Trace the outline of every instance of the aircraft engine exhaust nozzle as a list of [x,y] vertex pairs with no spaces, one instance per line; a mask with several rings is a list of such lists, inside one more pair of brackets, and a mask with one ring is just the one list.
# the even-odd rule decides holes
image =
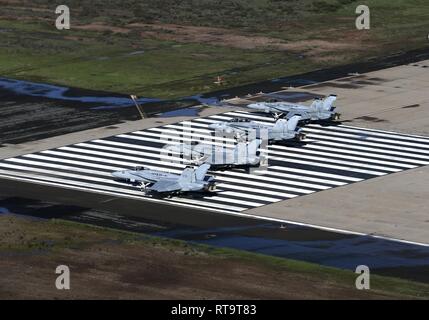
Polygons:
[[334,113],[332,117],[332,120],[335,121],[339,121],[341,118],[341,114],[339,113]]
[[206,192],[216,192],[216,185],[213,181],[213,183],[208,184],[205,189]]

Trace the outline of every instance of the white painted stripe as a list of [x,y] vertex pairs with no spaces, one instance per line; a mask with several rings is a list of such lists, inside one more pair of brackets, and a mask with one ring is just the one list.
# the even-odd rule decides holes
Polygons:
[[[370,128],[355,126],[351,126],[340,124],[342,125],[337,125],[330,127],[333,129],[342,128],[346,129],[350,129],[362,132],[364,133],[364,132],[368,131],[372,133],[380,133],[390,135],[397,137],[399,136],[402,137],[407,137],[404,139],[422,138],[418,140],[415,141],[428,142],[429,144],[429,137],[427,136],[419,135],[404,133],[400,133],[396,132]],[[237,110],[232,113],[239,114],[248,115],[252,115],[252,112],[250,112],[239,110]],[[268,113],[266,117],[261,116],[261,119],[267,121],[274,121],[274,120]],[[318,124],[308,124],[310,125],[306,125],[306,127],[308,126],[312,127],[313,126],[317,126],[322,127]],[[401,139],[403,138],[399,138],[397,139]]]
[[374,153],[364,152],[349,150],[345,149],[331,148],[325,145],[311,144],[310,143],[303,146],[303,148],[308,149],[317,149],[325,151],[330,151],[343,153],[350,154],[366,156],[376,158],[389,160],[394,161],[401,161],[405,163],[411,163],[421,165],[425,165],[429,164],[429,160],[428,162],[411,159],[402,157],[399,157],[387,155],[383,155]]
[[99,139],[101,140],[92,140],[90,143],[100,144],[116,146],[132,150],[145,150],[149,151],[158,152],[163,148],[159,147],[151,147],[143,145],[136,144],[132,144],[114,141],[107,140],[103,140]]
[[[175,198],[171,198],[174,202],[169,202],[169,204],[181,204],[179,203],[193,205],[193,207],[199,209],[210,208],[211,211],[216,211],[226,213],[231,213],[231,211],[236,212],[240,212],[246,210],[248,210],[248,208],[241,207],[229,205],[226,205],[218,203],[192,199],[187,198],[173,197]],[[229,210],[227,211],[221,211],[223,210]]]
[[[218,119],[222,121],[227,121],[232,119],[232,117],[225,116],[221,115],[213,115],[208,117],[209,118],[214,118]],[[200,119],[196,119],[196,120],[200,120],[201,118]],[[205,119],[207,118],[203,118],[201,119]]]
[[[335,158],[334,162],[337,163],[356,166],[361,167],[373,169],[383,170],[384,171],[397,172],[401,171],[400,169],[390,168],[379,166],[370,165],[361,163],[355,163],[355,162],[336,160]],[[332,160],[320,158],[315,157],[303,156],[303,158],[314,159],[312,160],[316,159],[322,161],[332,162]],[[411,168],[415,168],[415,166],[407,165],[395,164],[395,166],[402,167]],[[355,159],[371,162],[377,161],[378,160],[366,159],[359,159],[357,158]],[[295,151],[300,152],[307,152],[300,149],[295,149]],[[272,152],[281,155],[281,153],[277,152]],[[292,156],[289,152],[288,156]],[[339,156],[340,158],[345,156]],[[388,163],[392,166],[393,164]],[[364,172],[362,171],[356,171],[359,172]],[[379,173],[376,174],[379,175]],[[365,172],[366,173],[369,171]]]
[[[219,131],[215,131],[211,129],[210,130],[200,129],[203,135],[208,137],[212,137],[213,136],[212,133],[214,132],[216,137],[219,137],[219,139],[225,141],[235,143],[236,141],[235,139],[231,138],[227,138],[223,133]],[[188,131],[191,132],[196,130],[187,126],[180,126],[172,125],[168,127],[173,127],[180,132],[184,132]],[[232,147],[232,144],[228,146]]]
[[99,178],[92,176],[69,173],[57,170],[57,171],[44,169],[33,167],[16,165],[12,164],[4,163],[0,163],[0,167],[18,170],[22,171],[35,172],[44,174],[48,176],[50,175],[64,177],[71,180],[73,179],[77,179],[95,182],[99,182],[104,183],[120,186],[124,186],[124,184],[116,181],[112,179],[107,179]]
[[[145,162],[155,164],[169,166],[173,167],[182,168],[186,167],[186,165],[178,163],[174,161],[161,161],[144,158],[140,158],[136,157],[121,155],[113,153],[104,152],[96,151],[74,147],[62,147],[58,150],[65,151],[77,152],[81,153],[88,154],[95,156],[115,158],[133,161],[137,163]],[[78,159],[82,156],[77,154],[68,153],[68,155],[76,156]],[[98,158],[100,160],[94,160],[97,161],[106,160],[103,158]],[[43,153],[50,153],[47,151],[43,151]]]
[[[232,112],[232,113],[243,116],[247,115],[248,116],[258,116],[257,113],[253,112],[249,112],[240,110],[236,110]],[[258,113],[260,118],[267,121],[270,121],[275,122],[275,120],[271,114],[269,113],[265,113],[265,115],[261,115],[261,113]]]
[[[208,123],[211,119],[211,123],[218,123],[228,121],[233,119],[235,118],[213,116],[209,116],[210,119],[199,119],[195,121],[199,121],[206,122]],[[270,127],[274,126],[274,123],[260,121],[256,120],[252,120],[253,123],[255,123]],[[219,118],[222,118],[221,121],[220,120],[219,122]],[[218,120],[212,120],[214,119],[218,119]],[[225,118],[227,119],[224,119]]]
[[[184,137],[180,137],[172,135],[166,134],[162,134],[162,136],[158,133],[154,133],[148,132],[144,131],[146,132],[142,132],[136,133],[140,136],[130,136],[120,135],[121,137],[125,137],[129,139],[141,140],[146,141],[150,141],[159,143],[164,144],[171,144],[171,142],[176,142],[178,143],[186,141],[197,141],[219,146],[224,146],[225,144],[221,142],[216,142],[212,139],[207,139],[207,138],[203,140]],[[161,138],[156,140],[152,139],[149,140],[149,139],[145,137],[143,139],[143,136],[151,136]]]
[[53,163],[43,162],[28,160],[20,158],[10,158],[9,161],[28,165],[33,166],[37,166],[57,169],[58,170],[65,170],[78,172],[83,173],[92,174],[101,176],[105,176],[112,177],[111,172],[115,171],[119,171],[123,169],[121,168],[116,168],[111,171],[108,172],[96,170],[85,169],[81,167],[77,167],[71,166],[61,165]]
[[[30,179],[26,175],[16,176],[11,176],[9,172],[4,172],[0,169],[0,176],[7,179],[29,182],[44,185],[54,186],[69,189],[115,196],[160,203],[198,209],[230,214],[234,211],[243,211],[247,209],[228,205],[215,204],[208,202],[194,200],[182,198],[171,198],[172,201],[144,197],[141,192],[137,192],[130,190],[117,189],[121,192],[117,192],[114,188],[109,188],[97,185],[92,185],[92,187],[87,188],[81,186],[85,183],[76,183],[72,181],[57,179],[55,181],[46,181],[45,177]],[[139,196],[132,195],[134,194],[139,194]]]
[[120,171],[121,170],[129,168],[131,166],[122,165],[117,167],[91,163],[92,162],[85,162],[66,159],[62,158],[50,157],[45,155],[35,154],[26,154],[28,155],[23,155],[22,157],[35,159],[40,160],[58,162],[62,163],[75,165],[80,166],[90,167],[114,171],[118,171],[118,167]]
[[335,169],[360,173],[379,176],[386,175],[387,173],[369,170],[366,170],[354,168],[343,166],[332,165],[328,164],[324,164],[317,162],[300,160],[289,158],[282,158],[269,156],[269,159],[285,162],[297,163],[302,164],[320,167]]
[[[98,162],[118,165],[120,166],[124,166],[127,168],[133,168],[137,166],[141,166],[143,161],[135,162],[131,162],[119,161],[111,159],[106,159],[102,157],[101,158],[95,157],[86,156],[82,155],[63,152],[51,150],[45,150],[47,151],[42,151],[43,154],[49,154],[66,157],[78,159]],[[169,172],[174,172],[174,170],[170,169],[159,168],[157,169],[159,170]],[[182,170],[178,170],[177,172],[181,172],[185,166],[177,165],[177,166],[182,168]],[[62,158],[55,158],[56,161],[61,162],[62,162]],[[152,168],[157,168],[157,167],[152,166]],[[149,167],[147,166],[145,165],[145,167]]]
[[[91,176],[86,176],[58,171],[48,170],[33,167],[29,167],[10,164],[4,163],[0,163],[0,167],[19,170],[23,171],[36,172],[48,175],[63,177],[67,178],[69,182],[74,181],[68,179],[77,179],[84,180],[92,182],[97,182],[110,184],[124,187],[125,186],[130,186],[130,185],[118,182],[112,179],[106,179],[98,178]],[[263,204],[258,202],[246,201],[238,199],[231,199],[225,196],[229,195],[243,197],[244,199],[248,195],[236,192],[230,194],[227,192],[222,192],[219,196],[205,197],[205,198],[224,202],[231,203],[235,203],[248,206],[255,207],[262,206]],[[252,199],[260,200],[264,197],[253,196]],[[56,179],[50,176],[49,181]],[[266,199],[262,201],[271,201]],[[129,190],[124,188],[123,190]],[[273,199],[277,201],[279,199]]]
[[280,177],[309,181],[317,182],[322,183],[329,184],[337,186],[343,186],[348,184],[349,183],[323,179],[317,178],[313,178],[306,176],[302,176],[284,173],[282,173],[274,171],[267,169],[269,170],[258,170],[254,172],[265,175],[272,175]]
[[[255,186],[259,187],[266,188],[274,189],[284,191],[293,191],[288,189],[291,189],[289,188],[284,186],[276,185],[254,181],[245,180],[243,179],[233,178],[226,176],[220,176],[216,175],[216,180],[222,182],[227,182],[243,184],[255,187]],[[314,191],[310,190],[306,190],[306,192],[298,192],[296,193],[307,194],[314,193]],[[287,194],[290,198],[295,197],[298,195],[292,194]]]
[[174,129],[176,129],[180,131],[186,130],[187,131],[192,131],[201,133],[210,134],[214,131],[207,129],[196,128],[193,124],[191,125],[183,125],[185,126],[179,125],[167,125],[163,127]]
[[287,188],[292,191],[303,193],[308,193],[310,190],[298,188],[292,188],[288,186],[293,185],[298,186],[305,187],[322,190],[326,190],[332,187],[315,184],[306,183],[275,178],[244,173],[229,171],[225,171],[223,172],[219,172],[216,176],[233,176],[240,177],[244,179],[260,180],[273,182],[275,183],[288,185]]
[[27,178],[31,178],[43,181],[58,183],[72,185],[77,185],[83,187],[94,189],[98,189],[112,191],[129,194],[139,194],[142,198],[142,193],[136,189],[136,191],[127,189],[110,186],[103,185],[90,183],[86,183],[81,181],[75,181],[67,179],[53,177],[51,176],[47,176],[30,173],[18,172],[5,171],[0,169],[0,173],[14,176],[19,177]]
[[[223,143],[219,142],[213,142],[211,138],[212,137],[214,136],[209,135],[205,135],[206,139],[202,140],[198,139],[189,139],[188,141],[198,142],[202,144],[212,145],[225,147],[226,148],[235,148],[235,144],[236,140],[234,139],[228,138],[224,138],[222,134],[221,134],[217,136],[217,140],[221,140],[225,141]],[[168,137],[175,138],[176,136],[165,133],[163,133],[163,137]],[[179,144],[175,142],[171,143],[166,143],[169,144]],[[180,133],[182,132],[178,133],[176,134],[182,134]]]
[[427,139],[429,140],[429,137],[421,135],[410,134],[400,133],[395,132],[369,128],[353,126],[341,125],[338,126],[340,127],[358,129],[364,131],[376,132],[392,134],[399,135],[404,135],[409,137],[413,137]]
[[242,205],[250,207],[259,207],[265,205],[264,203],[253,202],[251,201],[246,201],[238,199],[218,196],[208,196],[203,198],[205,198],[205,199],[217,201],[230,203]]
[[176,143],[180,143],[180,140],[175,138],[175,140],[174,141],[170,141],[161,139],[157,139],[145,137],[137,136],[133,136],[126,134],[121,134],[116,136],[116,137],[126,139],[137,140],[141,141],[157,143],[161,144],[165,144],[174,142]]
[[[49,171],[51,172],[46,172],[44,173],[64,176],[72,178],[84,179],[85,180],[96,181],[115,184],[124,185],[121,183],[117,182],[112,179],[113,180],[108,180],[96,178],[91,176],[84,176],[71,174],[67,173],[63,173],[58,171]],[[241,193],[241,197],[247,197],[247,193]],[[227,199],[229,200],[225,200],[226,202],[230,202],[233,200]],[[236,194],[240,194],[237,191]],[[66,148],[71,148],[69,147],[63,147]],[[252,197],[255,199],[256,196]],[[37,169],[33,170],[36,171],[39,169],[35,170]],[[44,171],[39,171],[42,172]],[[218,199],[220,198],[215,198]]]
[[291,196],[295,197],[295,195],[274,191],[263,189],[246,187],[242,186],[225,183],[217,183],[218,188],[226,188],[236,190],[253,193],[263,194],[275,196],[285,198],[291,198]]
[[226,195],[234,197],[238,197],[251,199],[264,201],[269,202],[277,202],[283,200],[281,199],[280,199],[253,194],[236,192],[232,191],[223,191],[218,193],[220,195]]
[[[349,144],[345,144],[329,141],[319,140],[314,141],[319,145],[325,145],[334,146],[340,148],[347,148],[359,150],[378,152],[376,153],[390,154],[399,155],[405,157],[410,157],[422,159],[429,159],[429,157],[428,156],[420,155],[415,154],[383,149],[367,147],[363,146]],[[346,149],[341,149],[341,153],[344,150]],[[336,141],[336,138],[332,140]]]
[[[330,130],[322,130],[306,127],[303,128],[304,132],[316,133],[324,135],[326,134],[335,136],[339,136],[348,138],[352,139],[356,139],[360,141],[372,141],[384,143],[386,144],[386,148],[392,144],[395,145],[401,145],[414,147],[426,149],[429,149],[429,145],[419,144],[421,143],[415,143],[390,139],[376,138],[368,136],[362,137],[357,134],[338,132]],[[420,152],[429,153],[429,150],[413,149],[417,151],[415,152]]]
[[[267,184],[263,184],[252,181],[245,181],[242,179],[232,179],[224,177],[220,177],[216,176],[216,181],[238,182],[252,186],[253,188],[256,186],[267,187],[273,189],[285,190],[292,189],[282,186],[274,186]],[[82,160],[95,161],[102,161],[98,158],[97,158],[80,155],[69,154],[56,151],[48,150],[44,152],[51,154],[61,156],[68,156],[77,158]],[[139,163],[131,162],[118,161],[109,159],[109,162],[118,165],[122,166],[125,168],[130,168],[140,165],[144,160],[140,161]],[[179,174],[183,171],[181,170],[175,170],[168,168],[157,167],[149,166],[145,165],[146,168],[164,171]],[[69,160],[61,158],[50,158],[38,155],[28,155],[39,158],[44,158],[47,160],[53,160],[59,162],[63,162],[67,163]],[[92,165],[90,166],[94,167],[100,166],[98,164],[82,163],[80,164]],[[296,195],[284,193],[284,195],[291,198]]]
[[269,117],[259,116],[254,114],[248,113],[250,114],[245,114],[237,112],[227,112],[226,115],[236,117],[240,117],[245,118],[258,120],[263,121],[267,123],[271,123],[271,124],[276,122],[274,118],[273,117]]
[[[185,202],[183,204],[176,202],[170,202],[167,204],[204,210],[217,212],[235,216],[245,217],[248,218],[266,221],[284,223],[315,228],[321,230],[337,232],[347,234],[366,236],[373,238],[381,239],[422,246],[429,247],[429,244],[425,243],[416,242],[393,238],[362,233],[341,229],[317,225],[303,223],[282,219],[267,217],[251,214],[230,211],[218,209],[210,209],[189,204],[185,204],[187,199],[178,199],[177,201]],[[55,183],[50,182],[38,181],[26,178],[19,178],[8,175],[8,173],[0,173],[0,176],[5,179],[29,182],[45,185],[56,186],[69,189],[84,191],[101,194],[115,196],[119,195],[126,198],[135,199],[141,199],[141,197],[123,194],[116,194],[118,193],[99,190],[90,190],[83,188],[74,186]],[[146,198],[143,200],[154,202],[166,202],[166,201],[150,198]]]
[[425,153],[429,153],[429,149],[428,151],[420,149],[411,148],[399,146],[378,143],[355,139],[349,139],[337,137],[332,137],[327,135],[323,135],[311,133],[310,132],[307,136],[307,137],[312,138],[316,138],[316,139],[337,141],[355,144],[362,145],[364,145],[376,147],[387,148],[397,150],[412,152]]
[[[224,143],[218,142],[214,142],[210,139],[203,140],[197,139],[183,138],[177,138],[177,136],[165,134],[163,134],[163,137],[167,138],[171,138],[171,140],[170,141],[164,140],[162,141],[167,145],[178,145],[182,143],[189,142],[198,142],[202,144],[213,145],[219,147],[228,148],[232,149],[235,148],[235,145],[230,143],[228,141]],[[137,140],[141,140],[139,136]]]
[[[335,130],[347,132],[351,132],[372,135],[382,137],[386,137],[399,140],[408,140],[421,142],[425,143],[429,143],[429,137],[423,138],[418,138],[414,136],[405,136],[399,135],[393,132],[389,133],[378,132],[374,131],[368,131],[355,128],[352,127],[336,126],[331,129]],[[326,128],[318,124],[309,124],[308,127],[321,128]],[[332,127],[328,127],[330,130],[331,128]]]
[[222,123],[222,121],[215,120],[211,119],[207,119],[201,118],[203,119],[196,119],[192,122],[203,123],[207,123],[211,124],[216,123]]
[[159,128],[150,128],[149,131],[154,131],[161,132],[163,137],[170,135],[183,135],[199,139],[193,139],[198,141],[200,140],[199,138],[202,138],[211,140],[215,140],[224,142],[225,141],[234,143],[236,139],[226,138],[209,134],[200,134],[189,132],[183,130],[177,131],[179,130],[174,130]]
[[399,172],[403,169],[392,168],[383,166],[371,165],[351,161],[347,161],[322,157],[312,156],[296,152],[287,152],[283,151],[283,152],[276,151],[263,149],[258,149],[262,152],[269,155],[273,154],[276,155],[280,155],[285,157],[284,161],[288,161],[289,159],[288,157],[300,158],[319,161],[323,161],[333,163],[345,165],[353,166],[361,168],[366,168],[391,172]]
[[[197,121],[183,121],[179,123],[185,126],[183,127],[189,126],[201,128],[208,128],[209,125],[196,122]],[[214,131],[211,129],[206,129],[209,131]]]
[[276,146],[270,146],[269,153],[275,153],[274,149],[294,151],[298,153],[306,153],[323,156],[339,158],[344,159],[355,160],[364,162],[380,164],[388,166],[393,166],[407,168],[409,169],[417,167],[414,165],[404,164],[395,162],[378,160],[362,157],[350,156],[341,154],[334,152],[325,152],[312,150],[305,148],[288,147]]
[[[187,159],[174,156],[169,156],[168,154],[173,152],[162,148],[158,149],[158,153],[153,153],[143,152],[135,150],[131,150],[123,148],[119,148],[111,147],[97,145],[95,144],[79,143],[72,146],[80,147],[84,147],[92,149],[102,150],[116,152],[121,153],[132,154],[138,156],[154,158],[170,160],[170,161],[177,162],[192,163],[192,161]],[[122,158],[120,154],[118,156]],[[165,154],[160,153],[164,152]],[[59,148],[62,150],[64,149]]]
[[[45,153],[62,156],[68,156],[77,158],[83,160],[96,161],[105,163],[107,159],[101,158],[88,157],[81,155],[67,154],[60,152],[49,150],[45,151]],[[143,160],[138,163],[134,162],[131,163],[129,162],[110,160],[109,158],[109,162],[127,168],[136,166],[141,164]],[[53,158],[45,157],[46,160],[61,162],[66,162],[77,163],[74,161],[72,162],[69,160],[61,158]],[[179,173],[182,171],[180,170],[165,169],[163,168],[151,167],[151,168],[174,173]],[[279,185],[279,189],[281,190],[298,191],[294,188],[291,188],[280,186]],[[99,167],[99,164],[92,164],[83,162],[79,162],[76,164],[86,165],[90,165],[94,167]],[[272,188],[276,186],[264,184],[263,183],[262,187],[268,187]],[[37,155],[27,155],[34,157],[43,159],[43,156]],[[237,179],[234,182],[246,183],[242,180]],[[253,185],[256,182],[248,181],[247,184]],[[220,179],[224,180],[227,178],[222,178],[219,176],[218,180]],[[304,190],[300,190],[297,192],[304,193]]]
[[346,180],[344,181],[359,182],[364,180],[360,178],[359,178],[341,175],[314,171],[307,170],[294,168],[290,167],[273,166],[268,168],[270,169],[298,173],[307,174],[315,176],[319,176],[328,178]]

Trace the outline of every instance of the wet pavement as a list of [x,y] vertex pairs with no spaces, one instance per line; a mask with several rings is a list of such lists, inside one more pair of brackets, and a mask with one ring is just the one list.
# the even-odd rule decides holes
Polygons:
[[[395,276],[429,283],[429,248],[415,245],[379,239],[368,236],[347,235],[310,228],[286,224],[281,228],[278,224],[242,219],[240,223],[221,225],[205,222],[205,226],[196,226],[185,223],[178,224],[137,217],[132,217],[96,209],[30,199],[12,197],[0,194],[0,214],[11,213],[47,219],[58,218],[188,241],[216,246],[245,250],[257,253],[312,262],[324,265],[354,270],[357,265],[366,264],[376,273]],[[0,78],[0,99],[2,103],[2,117],[0,143],[19,143],[102,126],[110,126],[124,121],[135,120],[139,118],[138,112],[129,97],[106,92],[100,92]],[[251,93],[276,91],[288,86],[317,85],[321,82],[346,76],[350,73],[362,73],[429,58],[429,50],[425,49],[400,55],[400,54],[367,62],[312,72],[302,75],[281,78],[263,82],[171,101],[147,98],[140,98],[140,102],[148,114],[169,117],[181,115],[196,115],[197,109],[187,107],[202,103],[217,104],[220,100]],[[288,95],[268,94],[264,98],[296,100],[307,98],[298,93]]]
[[23,198],[0,196],[0,214],[11,213],[45,219],[57,218],[83,223],[181,240],[218,247],[231,248],[267,255],[315,263],[327,266],[353,270],[359,265],[367,265],[373,273],[400,277],[406,279],[429,283],[429,248],[421,246],[374,238],[369,236],[361,236],[331,232],[302,226],[257,221],[242,219],[241,223],[228,226],[219,226],[214,222],[212,227],[196,227],[184,224],[175,224],[135,217],[127,217],[111,212]]
[[[117,124],[126,121],[138,120],[140,116],[132,100],[127,95],[108,92],[88,90],[5,78],[0,78],[0,96],[2,115],[2,121],[0,125],[0,143],[21,143],[88,129]],[[147,97],[140,97],[139,101],[148,115],[156,115],[164,117],[192,114],[193,110],[185,109],[199,104],[222,105],[222,100],[262,92],[273,92],[278,91],[285,87],[298,87],[306,85],[317,85],[321,82],[340,78],[356,72],[363,73],[423,60],[429,58],[429,49],[425,48],[412,51],[393,54],[389,56],[370,60],[359,63],[319,70],[303,74],[279,78],[228,89],[171,100],[164,100]],[[268,99],[275,99],[297,101],[309,98],[297,93],[285,96],[273,94],[268,95]]]

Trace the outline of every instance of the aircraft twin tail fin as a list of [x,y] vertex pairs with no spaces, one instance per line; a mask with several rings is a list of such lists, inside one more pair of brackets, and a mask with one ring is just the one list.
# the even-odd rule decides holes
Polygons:
[[199,168],[194,169],[194,172],[196,180],[204,180],[205,177],[207,173],[210,168],[210,164],[205,163],[198,167]]
[[300,116],[294,116],[288,120],[287,125],[287,130],[290,131],[295,131],[299,122],[301,118]]
[[248,159],[253,159],[256,157],[257,151],[263,140],[259,139],[255,139],[251,141],[248,144],[244,142],[241,142],[237,144],[234,150],[234,159],[235,163],[246,163],[250,160]]
[[180,180],[184,182],[191,183],[196,181],[195,169],[189,168],[189,167],[184,169],[180,177]]
[[284,132],[282,131],[287,131],[287,129],[288,121],[285,119],[278,119],[273,127],[273,131],[279,131]]
[[329,96],[323,100],[322,108],[326,111],[330,111],[332,107],[334,102],[337,100],[337,96],[335,95],[331,95]]
[[289,120],[281,119],[277,120],[273,128],[274,131],[288,132],[289,131],[295,131],[296,128],[301,118],[302,117],[295,115],[297,116],[292,116]]
[[249,156],[254,157],[256,154],[258,149],[262,142],[262,140],[258,139],[256,139],[252,141],[248,144],[248,152]]
[[180,179],[184,182],[192,183],[200,180],[204,180],[205,177],[210,167],[210,164],[205,163],[195,169],[191,168],[185,168],[181,175]]

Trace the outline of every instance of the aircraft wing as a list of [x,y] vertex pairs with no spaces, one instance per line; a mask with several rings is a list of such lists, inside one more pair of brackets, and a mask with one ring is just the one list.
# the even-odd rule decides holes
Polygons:
[[288,113],[287,112],[286,119],[288,120],[295,116],[299,116],[304,120],[312,117],[310,115],[308,112],[305,111],[293,110]]
[[177,182],[179,181],[165,180],[160,180],[154,184],[150,187],[148,188],[149,190],[159,192],[157,193],[172,192],[177,191],[182,189],[181,185]]
[[252,129],[250,126],[239,125],[235,124],[231,124],[230,127],[234,132],[241,134],[246,133],[248,131]]
[[285,113],[290,111],[291,109],[291,107],[289,106],[270,106],[271,112],[281,112]]

